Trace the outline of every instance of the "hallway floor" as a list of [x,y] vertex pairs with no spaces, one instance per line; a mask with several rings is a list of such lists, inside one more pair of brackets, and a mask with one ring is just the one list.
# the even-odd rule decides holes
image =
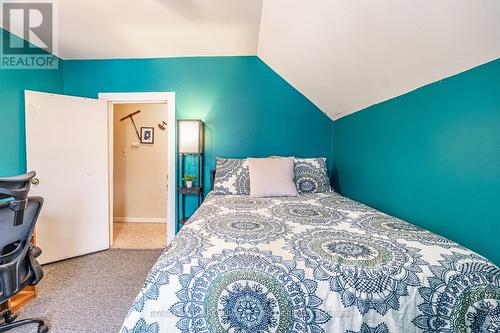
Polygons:
[[124,223],[114,222],[113,227],[113,236],[114,240],[112,248],[117,249],[162,249],[166,247],[166,223]]

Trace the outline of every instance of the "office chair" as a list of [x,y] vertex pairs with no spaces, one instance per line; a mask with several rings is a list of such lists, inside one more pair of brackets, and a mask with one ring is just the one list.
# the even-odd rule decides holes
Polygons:
[[[10,297],[15,295],[27,286],[36,284],[43,278],[43,271],[36,259],[41,253],[41,249],[31,244],[31,237],[44,200],[40,197],[28,197],[31,179],[35,176],[35,171],[30,173],[14,177],[0,178],[0,305],[6,303]],[[35,318],[16,320],[17,316],[10,312],[5,306],[6,310],[0,311],[0,333],[23,325],[38,324],[38,333],[46,333],[49,329],[42,319]]]

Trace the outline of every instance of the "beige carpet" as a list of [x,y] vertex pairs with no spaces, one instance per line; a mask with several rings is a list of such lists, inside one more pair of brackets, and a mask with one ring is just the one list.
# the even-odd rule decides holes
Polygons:
[[166,247],[166,223],[121,223],[115,222],[113,225],[113,236],[114,240],[112,248],[119,249],[162,249]]
[[[38,297],[18,312],[19,319],[30,317],[41,317],[47,321],[50,327],[50,333],[118,333],[121,326],[133,301],[143,284],[147,274],[163,250],[109,250],[42,266],[44,271],[44,277],[38,285]],[[36,333],[36,325],[31,325],[9,331],[9,333]]]

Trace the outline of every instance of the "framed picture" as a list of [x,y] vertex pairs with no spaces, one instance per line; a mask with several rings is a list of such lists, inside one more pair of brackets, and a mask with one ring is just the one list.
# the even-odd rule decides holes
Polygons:
[[154,142],[154,128],[152,127],[141,127],[141,143],[144,144],[153,144]]

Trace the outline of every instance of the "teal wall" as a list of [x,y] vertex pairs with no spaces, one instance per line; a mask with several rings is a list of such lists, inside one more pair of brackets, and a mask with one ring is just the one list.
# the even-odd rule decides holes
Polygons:
[[[0,176],[4,176],[13,175],[25,172],[26,168],[25,145],[24,90],[35,90],[45,92],[62,92],[62,66],[57,70],[10,70],[0,69],[0,172]],[[0,35],[4,31],[0,28]]]
[[500,263],[500,249],[497,240],[500,228],[500,65],[498,60],[377,105],[338,120],[333,123],[310,102],[256,57],[198,57],[154,59],[63,61],[60,70],[0,70],[0,175],[11,175],[24,172],[26,168],[24,130],[24,106],[23,91],[27,89],[96,98],[99,92],[156,91],[176,91],[177,119],[198,118],[206,122],[206,180],[217,156],[236,157],[279,155],[312,156],[325,156],[332,167],[332,145],[335,153],[334,181],[336,189],[345,195],[446,236]]
[[69,95],[96,98],[99,92],[176,91],[176,113],[178,119],[202,119],[206,125],[205,185],[209,186],[209,170],[215,166],[215,157],[259,157],[272,155],[319,156],[327,157],[331,166],[332,158],[333,122],[307,99],[255,56],[245,57],[196,57],[152,59],[131,59],[63,61],[63,69],[57,72],[49,71],[26,72],[18,71],[0,71],[2,85],[0,91],[3,107],[0,128],[0,138],[10,143],[8,147],[3,146],[0,164],[0,175],[14,174],[25,171],[24,110],[22,96],[23,89],[59,92]]
[[[285,81],[258,58],[250,55],[250,57],[187,57],[179,58],[64,61],[64,94],[96,98],[99,92],[113,92],[172,91],[176,92],[176,118],[181,119],[202,119],[205,124],[205,190],[209,189],[210,169],[215,168],[215,157],[262,157],[271,155],[318,156],[327,157],[331,167],[333,132],[333,122],[307,99]],[[188,217],[193,212],[195,197],[187,198],[186,208]]]
[[342,194],[419,225],[458,242],[500,264],[500,59],[443,80],[337,120],[334,125],[335,186]]
[[236,157],[280,155],[311,156],[326,156],[331,163],[333,122],[307,99],[255,56],[247,57],[195,57],[152,59],[139,59],[64,61],[64,94],[96,98],[99,92],[155,91],[176,91],[176,113],[178,119],[202,119],[206,125],[206,174],[215,164],[215,157]]

